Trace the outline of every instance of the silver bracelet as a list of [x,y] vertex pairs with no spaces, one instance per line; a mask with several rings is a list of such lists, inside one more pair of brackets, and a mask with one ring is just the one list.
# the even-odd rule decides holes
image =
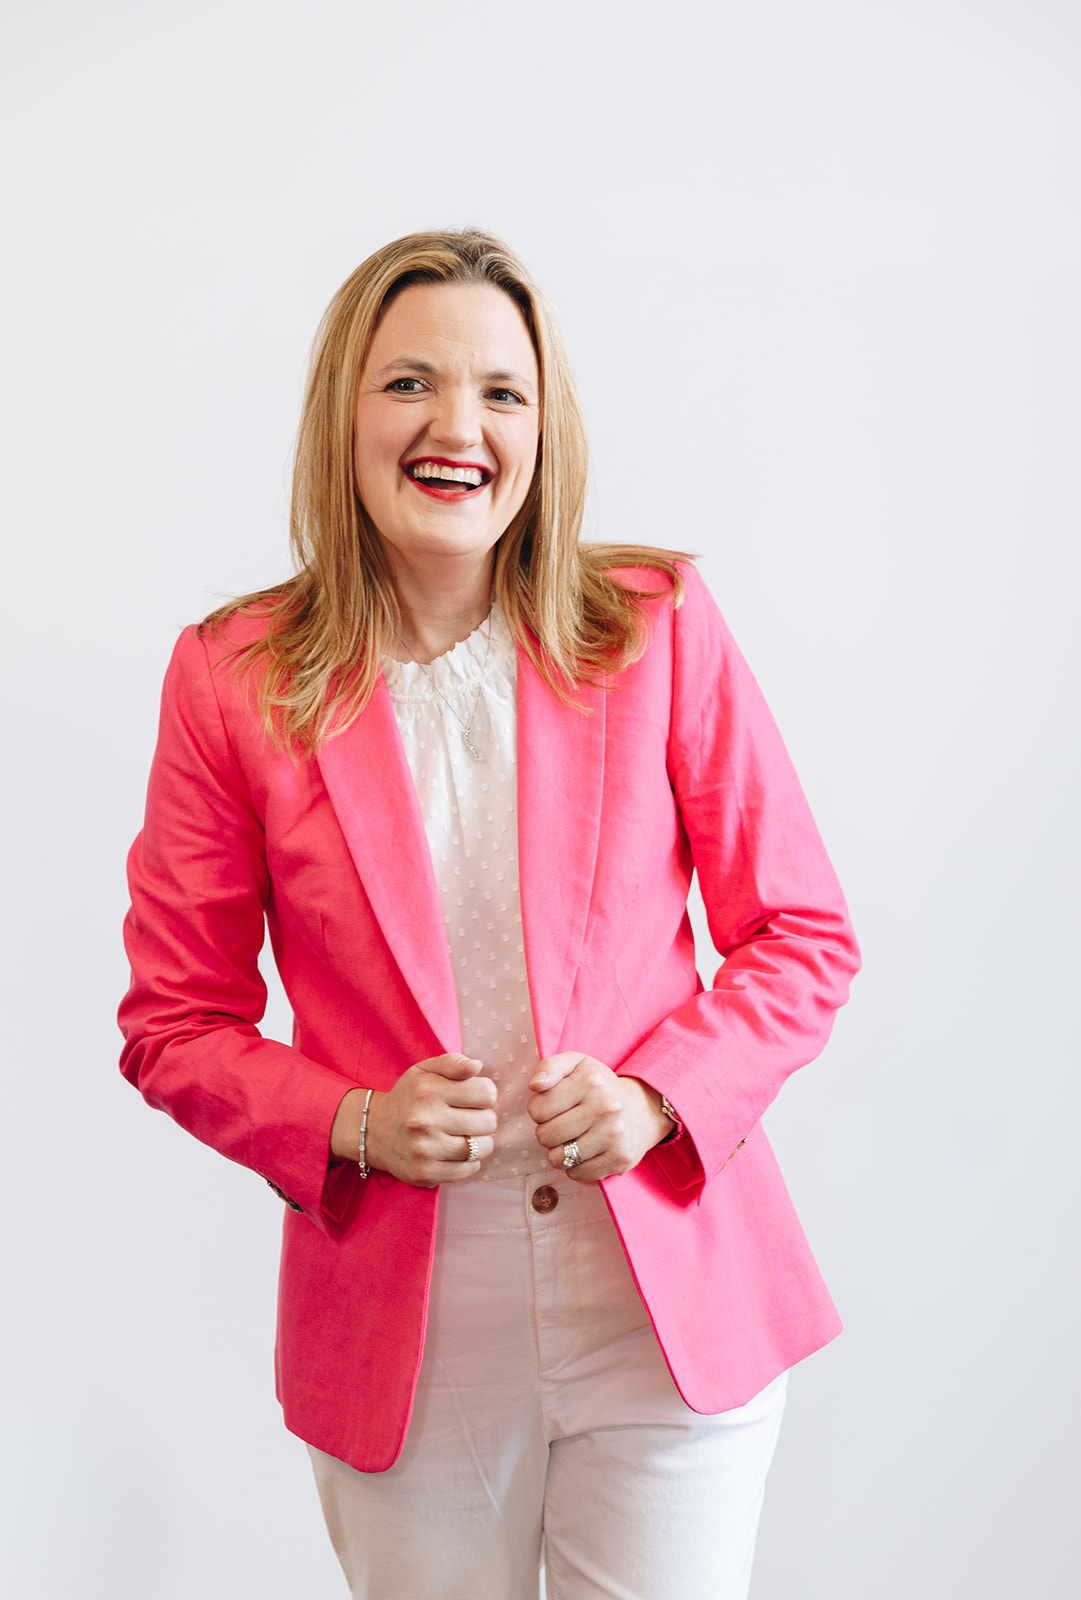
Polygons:
[[364,1180],[370,1175],[371,1169],[367,1163],[366,1156],[366,1136],[369,1108],[374,1090],[369,1088],[366,1092],[359,1135],[358,1159],[359,1175]]

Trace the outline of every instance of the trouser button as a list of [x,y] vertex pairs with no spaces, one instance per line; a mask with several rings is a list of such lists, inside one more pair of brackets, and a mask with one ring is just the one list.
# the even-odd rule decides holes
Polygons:
[[556,1188],[550,1185],[542,1185],[534,1191],[531,1198],[533,1209],[539,1213],[547,1213],[555,1209],[559,1202],[559,1196]]

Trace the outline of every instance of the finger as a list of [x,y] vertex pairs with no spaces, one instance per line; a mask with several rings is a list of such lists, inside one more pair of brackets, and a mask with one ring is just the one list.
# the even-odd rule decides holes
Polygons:
[[536,1124],[541,1125],[570,1112],[583,1104],[580,1091],[574,1082],[565,1081],[556,1085],[554,1089],[546,1093],[534,1094],[528,1098],[526,1108],[529,1115]]
[[455,1081],[460,1081],[473,1078],[483,1071],[483,1062],[459,1053],[452,1053],[415,1063],[419,1069]]
[[[446,1057],[430,1062],[417,1063],[411,1070],[415,1075],[414,1083],[425,1102],[469,1108],[487,1108],[495,1105],[497,1096],[496,1087],[492,1080],[480,1075],[472,1075],[456,1078],[438,1068],[439,1061],[454,1062],[459,1058]],[[471,1075],[474,1068],[482,1068],[483,1064],[468,1058],[460,1058],[468,1064]]]
[[489,1078],[478,1077],[459,1083],[447,1081],[441,1095],[444,1104],[450,1108],[469,1110],[486,1111],[495,1107],[497,1098],[496,1086]]
[[449,1155],[442,1165],[440,1181],[453,1182],[476,1174],[482,1163],[492,1155],[494,1150],[494,1139],[488,1136],[475,1136],[476,1158],[470,1160],[468,1140],[462,1136],[455,1136],[448,1145]]
[[535,1136],[543,1148],[551,1150],[573,1140],[581,1141],[593,1126],[581,1107],[574,1107],[569,1111],[539,1124],[535,1129]]
[[549,1056],[541,1061],[528,1086],[535,1094],[549,1090],[572,1073],[579,1064],[589,1059],[578,1052],[566,1051]]
[[604,1178],[612,1176],[617,1169],[613,1169],[604,1156],[599,1156],[590,1161],[578,1164],[571,1168],[566,1170],[566,1176],[576,1183],[598,1183]]
[[442,1131],[452,1138],[484,1135],[493,1137],[497,1127],[497,1117],[494,1109],[460,1108],[448,1108]]
[[568,1114],[576,1114],[584,1127],[592,1127],[600,1120],[622,1115],[623,1109],[623,1093],[619,1079],[605,1069],[587,1068],[558,1083],[549,1091],[531,1096],[527,1103],[527,1111],[536,1124],[542,1125]]
[[598,1151],[585,1140],[574,1141],[578,1150],[579,1160],[566,1166],[566,1150],[572,1141],[568,1141],[546,1152],[548,1163],[556,1171],[561,1171],[572,1177],[577,1177],[582,1169],[603,1162],[605,1151]]
[[549,1164],[557,1171],[563,1171],[567,1177],[577,1182],[597,1182],[604,1178],[625,1170],[606,1147],[600,1151],[588,1156],[582,1148],[582,1140],[578,1142],[582,1160],[569,1167],[564,1167],[564,1154],[562,1146],[548,1153]]

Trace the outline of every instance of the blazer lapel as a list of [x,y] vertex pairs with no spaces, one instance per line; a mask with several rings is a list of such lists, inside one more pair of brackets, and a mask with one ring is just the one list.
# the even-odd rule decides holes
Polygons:
[[344,732],[321,743],[316,756],[332,804],[374,915],[405,979],[444,1050],[451,1052],[461,1048],[459,1014],[447,939],[427,841],[413,779],[400,738],[389,694],[381,676],[369,704]]
[[518,815],[521,897],[526,961],[538,1043],[542,1057],[557,1050],[578,967],[594,876],[603,803],[606,691],[583,686],[577,693],[584,711],[563,703],[549,688],[523,651],[518,654]]

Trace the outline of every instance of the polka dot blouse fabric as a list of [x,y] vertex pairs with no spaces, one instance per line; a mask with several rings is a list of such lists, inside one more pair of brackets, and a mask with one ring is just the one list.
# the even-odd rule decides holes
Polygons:
[[[497,603],[485,624],[426,668],[385,658],[382,665],[424,819],[452,960],[465,1053],[484,1062],[486,1074],[496,1083],[498,1124],[494,1155],[482,1165],[481,1177],[506,1178],[550,1171],[526,1111],[527,1083],[539,1061],[526,976],[520,900],[516,790],[516,654],[507,621]],[[463,736],[463,723],[482,760],[474,759]]]

